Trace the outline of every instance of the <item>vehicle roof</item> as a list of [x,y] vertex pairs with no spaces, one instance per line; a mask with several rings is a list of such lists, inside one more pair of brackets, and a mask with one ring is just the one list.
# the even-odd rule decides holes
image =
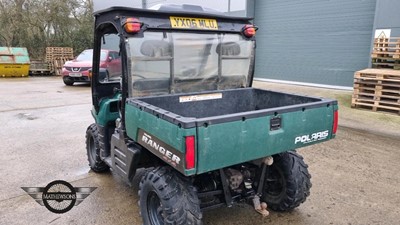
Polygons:
[[117,6],[113,7],[112,7],[94,12],[94,16],[99,16],[103,14],[115,12],[115,13],[124,12],[137,12],[150,15],[166,15],[187,16],[195,16],[204,17],[208,16],[209,17],[225,19],[244,20],[252,20],[255,18],[249,17],[245,17],[229,16],[222,14],[218,12],[214,13],[212,13],[208,11],[198,11],[200,12],[194,11],[186,11],[178,10],[176,11],[169,9],[165,11],[163,10],[143,9],[127,7]]
[[157,10],[168,11],[186,11],[203,12],[207,12],[211,13],[220,14],[224,15],[224,13],[220,11],[205,7],[199,5],[187,4],[181,4],[165,3],[161,3],[163,4],[158,4],[153,6],[147,9]]

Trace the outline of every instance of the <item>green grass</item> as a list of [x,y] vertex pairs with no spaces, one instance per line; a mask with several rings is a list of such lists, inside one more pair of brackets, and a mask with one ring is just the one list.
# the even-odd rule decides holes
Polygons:
[[335,93],[334,98],[338,100],[340,108],[341,107],[351,108],[351,103],[352,95],[350,94],[336,94]]

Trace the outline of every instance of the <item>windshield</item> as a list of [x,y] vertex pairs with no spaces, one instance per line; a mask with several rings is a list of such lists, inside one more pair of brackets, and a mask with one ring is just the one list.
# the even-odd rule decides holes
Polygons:
[[128,39],[128,53],[132,87],[130,91],[131,96],[138,96],[155,95],[173,93],[183,93],[210,90],[221,90],[242,87],[247,87],[254,53],[254,42],[243,38],[240,34],[175,33],[167,32],[151,32],[149,31],[144,33],[144,38],[136,38],[132,37]]
[[[76,59],[76,61],[92,61],[93,54],[93,50],[91,49],[87,50],[85,50],[81,53],[80,53]],[[107,51],[103,51],[102,49],[100,59],[101,61],[105,61],[107,56]]]

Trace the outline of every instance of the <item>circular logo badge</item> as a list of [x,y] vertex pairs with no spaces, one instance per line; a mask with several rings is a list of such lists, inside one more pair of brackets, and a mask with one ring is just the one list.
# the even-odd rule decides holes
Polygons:
[[72,209],[75,204],[77,198],[75,188],[69,183],[65,181],[61,180],[57,180],[50,183],[45,187],[43,191],[42,198],[44,204],[47,209],[54,213],[65,213]]

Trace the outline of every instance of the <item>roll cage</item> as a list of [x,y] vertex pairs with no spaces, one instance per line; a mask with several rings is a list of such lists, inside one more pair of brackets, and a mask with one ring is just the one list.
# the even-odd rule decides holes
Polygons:
[[[217,14],[175,11],[160,11],[120,7],[113,7],[102,11],[95,12],[95,24],[93,60],[93,64],[91,84],[92,92],[92,99],[94,110],[98,112],[100,108],[101,101],[105,98],[111,98],[117,94],[120,94],[120,99],[122,103],[129,97],[129,90],[132,89],[132,82],[129,74],[131,63],[128,59],[127,44],[129,38],[143,38],[146,31],[154,31],[167,32],[176,31],[184,33],[224,34],[243,34],[245,27],[251,23],[252,18],[232,17]],[[103,76],[99,63],[100,54],[102,41],[102,37],[108,34],[115,34],[119,36],[119,44],[122,67],[122,76],[120,82],[100,82],[99,77]],[[172,16],[179,18],[193,18],[206,19],[213,18],[218,24],[217,29],[199,29],[199,27],[175,27],[179,23],[178,19],[176,24],[171,24]],[[135,18],[140,24],[140,31],[133,34],[125,31],[124,26],[129,22],[129,18]],[[250,57],[250,64],[248,74],[247,82],[245,86],[250,87],[252,83],[254,71],[254,53]],[[229,57],[222,54],[224,47],[219,47],[219,64],[223,57]],[[120,105],[120,111],[123,121],[124,115],[124,103]],[[170,82],[169,93],[174,93],[173,83],[174,79]],[[254,44],[253,48],[255,48],[255,41],[254,37],[243,37],[248,40],[252,40]],[[221,76],[220,69],[217,76]],[[186,21],[180,21],[182,25]],[[189,19],[186,23],[190,23]],[[173,66],[169,69],[173,70]],[[173,76],[173,71],[170,76]]]

